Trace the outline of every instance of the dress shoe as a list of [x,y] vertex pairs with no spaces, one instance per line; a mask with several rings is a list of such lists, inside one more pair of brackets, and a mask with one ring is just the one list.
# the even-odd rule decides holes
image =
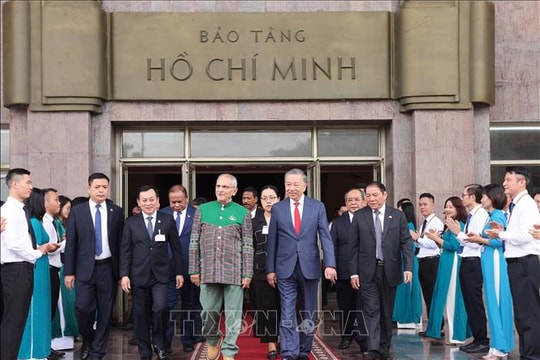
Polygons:
[[277,356],[277,352],[276,350],[272,350],[270,351],[269,351],[267,355],[267,359],[271,360],[275,360]]
[[463,351],[467,353],[484,353],[488,352],[490,348],[489,345],[478,344],[474,344],[476,345],[469,347],[464,350]]
[[194,349],[193,345],[189,344],[184,344],[183,347],[183,352],[188,353],[190,353],[194,351]]
[[467,349],[475,345],[474,342],[469,343],[464,345],[459,346],[459,350],[465,352],[466,352]]
[[352,341],[352,339],[345,338],[344,340],[343,338],[338,346],[338,349],[348,349]]
[[364,353],[363,354],[363,359],[366,360],[380,360],[381,358],[380,353],[376,351],[371,350]]
[[67,354],[65,352],[59,351],[52,349],[51,350],[51,354],[52,354],[58,357],[63,357]]
[[217,360],[220,354],[222,340],[221,337],[216,345],[212,345],[208,344],[207,355],[208,360]]
[[166,360],[168,359],[168,355],[165,349],[163,348],[159,348],[155,346],[154,347],[154,352],[157,356],[158,360]]
[[427,337],[427,335],[426,331],[420,331],[419,333],[418,331],[418,336],[423,337]]
[[85,360],[89,358],[90,346],[90,342],[83,339],[83,344],[82,344],[80,356],[81,360]]

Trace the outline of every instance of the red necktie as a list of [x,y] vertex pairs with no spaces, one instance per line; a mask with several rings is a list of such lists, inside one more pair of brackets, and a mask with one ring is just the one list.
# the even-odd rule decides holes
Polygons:
[[295,202],[294,205],[295,205],[294,216],[294,225],[296,234],[299,235],[301,226],[301,219],[299,210],[298,205],[299,207],[299,202]]

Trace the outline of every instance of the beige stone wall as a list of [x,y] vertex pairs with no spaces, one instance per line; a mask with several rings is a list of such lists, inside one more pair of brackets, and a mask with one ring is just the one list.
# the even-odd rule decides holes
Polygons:
[[[415,198],[423,191],[432,191],[441,201],[449,195],[458,194],[463,184],[471,182],[486,182],[489,178],[489,122],[540,121],[540,1],[494,1],[496,9],[496,103],[494,107],[459,111],[418,111],[406,114],[399,113],[397,103],[390,101],[272,102],[231,102],[209,103],[183,102],[174,103],[144,102],[112,102],[105,104],[103,114],[93,115],[86,113],[31,113],[24,109],[1,109],[1,123],[9,126],[11,133],[11,165],[32,168],[37,186],[54,185],[70,196],[82,195],[88,173],[99,170],[108,173],[114,179],[117,173],[113,134],[114,126],[120,126],[125,122],[140,122],[165,121],[183,123],[190,121],[311,121],[315,120],[364,121],[378,121],[386,127],[387,133],[386,183],[393,192],[393,200],[405,196]],[[234,1],[198,1],[102,0],[102,6],[107,11],[155,11],[218,12],[371,11],[398,11],[399,0],[385,1],[256,1],[252,0]]]

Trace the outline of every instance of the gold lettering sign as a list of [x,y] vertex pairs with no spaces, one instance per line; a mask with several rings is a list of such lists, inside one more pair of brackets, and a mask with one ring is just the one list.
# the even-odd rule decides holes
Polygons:
[[390,98],[390,13],[344,13],[251,13],[205,14],[178,13],[174,14],[153,13],[113,13],[111,22],[112,50],[112,98],[119,100],[137,99],[182,100],[291,99]]

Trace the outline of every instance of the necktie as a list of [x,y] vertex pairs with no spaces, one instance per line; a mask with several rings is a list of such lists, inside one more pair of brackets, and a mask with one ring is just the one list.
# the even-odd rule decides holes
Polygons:
[[23,206],[23,210],[24,210],[28,226],[28,231],[30,235],[32,243],[33,248],[35,249],[37,248],[35,234],[33,230],[33,228],[31,224],[30,215],[28,208],[25,206]]
[[176,219],[176,228],[177,226],[178,233],[180,236],[181,230],[181,215],[182,213],[183,212],[179,211],[175,214],[177,214]]
[[147,231],[150,238],[151,239],[152,239],[154,230],[153,229],[152,221],[153,217],[149,216],[148,218],[147,216]]
[[421,233],[420,237],[423,237],[426,229],[427,223],[427,219],[424,219],[421,229]]
[[299,207],[299,202],[295,202],[294,205],[295,205],[294,216],[294,225],[296,234],[299,235],[301,226],[301,219],[299,210],[298,205]]
[[380,210],[379,212],[378,210],[374,212],[375,216],[374,224],[375,226],[376,248],[376,258],[380,260],[383,260],[384,258],[382,250],[382,225],[380,219],[379,220]]
[[511,214],[515,206],[515,203],[511,202],[511,204],[509,206],[509,210],[510,214]]
[[95,253],[97,256],[101,255],[102,251],[102,229],[101,216],[100,209],[101,205],[97,203],[96,207],[95,218]]

